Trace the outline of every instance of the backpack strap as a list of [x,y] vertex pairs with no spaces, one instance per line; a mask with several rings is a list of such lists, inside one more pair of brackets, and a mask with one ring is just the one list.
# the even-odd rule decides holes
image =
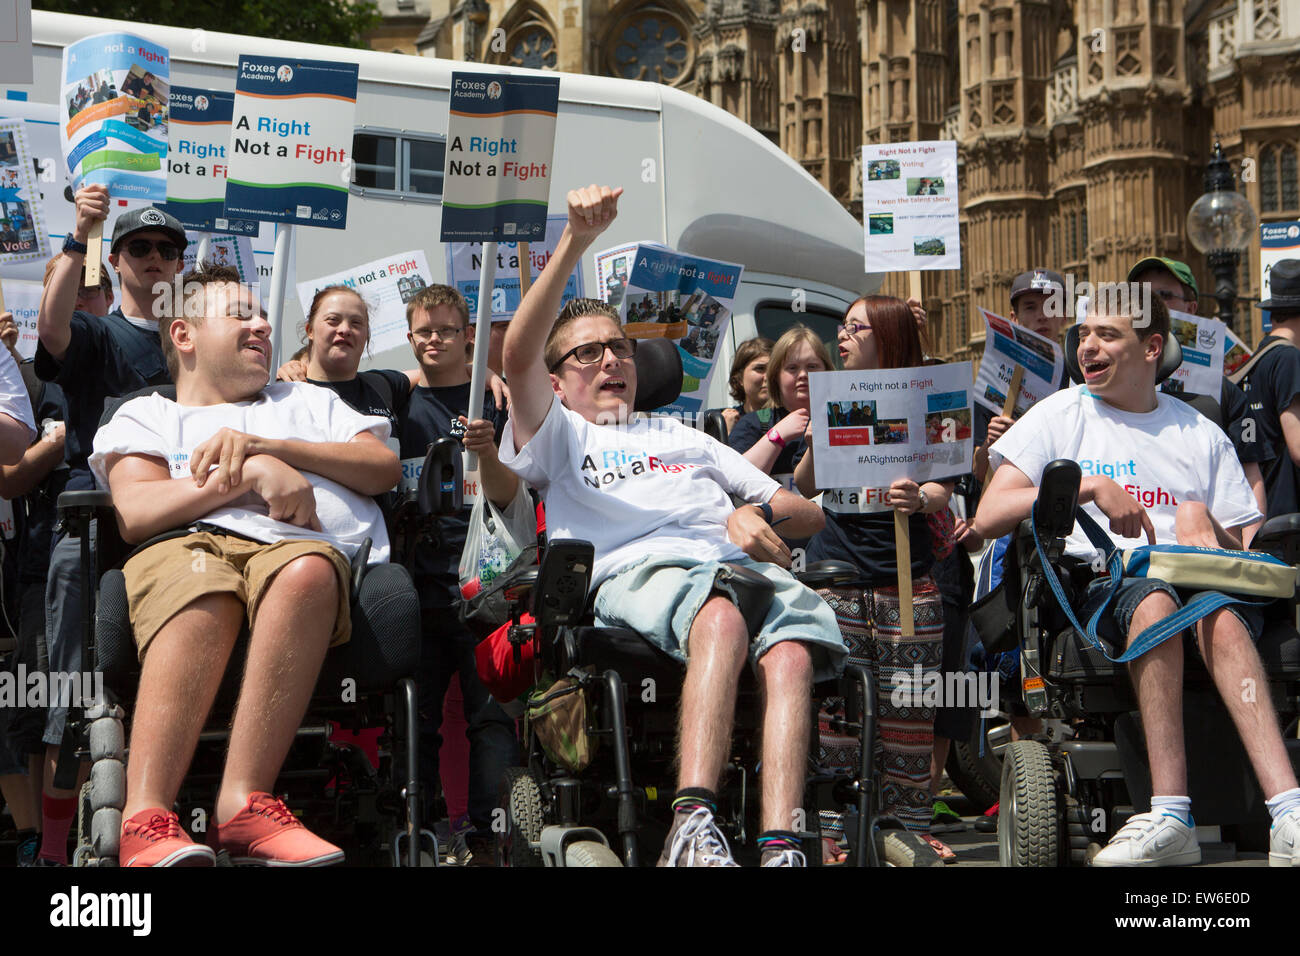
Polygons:
[[1247,377],[1259,361],[1274,348],[1281,347],[1296,348],[1294,344],[1284,339],[1278,338],[1269,342],[1251,356],[1245,364],[1236,370],[1233,374],[1226,376],[1233,384],[1240,385]]
[[385,375],[376,370],[369,370],[358,373],[358,377],[377,392],[381,400],[390,413],[395,414],[394,392],[392,384]]

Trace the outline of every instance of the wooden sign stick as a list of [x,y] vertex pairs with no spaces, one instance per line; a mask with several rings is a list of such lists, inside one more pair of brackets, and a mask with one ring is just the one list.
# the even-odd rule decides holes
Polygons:
[[97,287],[100,283],[103,234],[103,220],[94,223],[88,235],[85,262],[85,275],[83,286],[89,288]]
[[531,285],[530,248],[528,242],[522,240],[518,245],[520,290],[520,300],[527,293]]
[[[912,594],[913,586],[912,579],[909,516],[894,510],[895,540],[895,554],[898,579],[900,626],[902,638],[914,638],[914,611]],[[917,270],[909,271],[909,296],[920,301],[922,293],[921,272]]]

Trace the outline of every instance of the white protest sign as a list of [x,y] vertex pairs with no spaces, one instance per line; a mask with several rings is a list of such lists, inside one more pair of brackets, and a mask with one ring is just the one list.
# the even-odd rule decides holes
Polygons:
[[1185,393],[1212,396],[1216,401],[1220,396],[1224,371],[1226,325],[1214,318],[1205,318],[1170,309],[1171,331],[1182,347],[1182,363],[1170,378],[1180,383]]
[[827,492],[830,510],[884,511],[885,492],[893,481],[904,478],[919,482],[949,478],[968,471],[972,453],[971,362],[888,370],[815,373],[809,376],[813,434],[815,484]]
[[626,243],[598,253],[594,256],[597,280],[597,293],[600,298],[615,308],[620,308],[627,288],[634,254],[637,247],[637,243]]
[[[496,249],[496,269],[491,304],[493,322],[509,320],[518,308],[522,297],[520,293],[520,266],[521,242],[498,242]],[[447,282],[464,296],[471,314],[476,315],[484,242],[455,242],[447,244]],[[545,241],[527,244],[531,278],[534,282],[550,260],[567,223],[567,215],[547,217]],[[566,281],[561,306],[583,295],[582,269],[579,265]]]
[[0,119],[0,265],[41,261],[49,257],[49,246],[40,191],[27,139],[27,123],[19,119]]
[[19,331],[19,339],[15,348],[24,359],[34,358],[38,340],[37,329],[37,318],[43,287],[41,283],[30,281],[5,279],[0,284],[0,289],[3,293],[4,310],[11,312]]
[[201,243],[206,239],[208,246],[206,262],[211,266],[236,268],[239,273],[241,282],[249,286],[260,295],[260,275],[250,236],[243,236],[202,233],[186,229],[188,244],[184,252],[182,274],[196,268]]
[[1224,352],[1223,362],[1225,375],[1232,375],[1248,361],[1252,354],[1252,350],[1230,329],[1225,329]]
[[980,364],[974,392],[975,401],[999,415],[1003,414],[1009,386],[1017,366],[1023,368],[1023,377],[1013,417],[1017,417],[1040,399],[1056,392],[1061,378],[1064,363],[1062,350],[1057,343],[1022,326],[1013,323],[985,309],[979,309],[986,325],[986,340],[984,357]]
[[313,297],[319,289],[333,285],[342,285],[356,290],[367,303],[370,316],[370,351],[378,353],[404,345],[407,341],[406,304],[422,289],[434,282],[423,250],[413,250],[392,255],[323,277],[298,283],[297,290],[303,313],[307,315]]
[[166,211],[173,215],[189,230],[250,235],[257,235],[259,224],[256,220],[229,219],[225,214],[225,195],[234,93],[200,88],[173,86],[171,90],[167,198]]
[[956,142],[952,141],[910,142],[863,145],[863,215],[865,234],[865,263],[868,273],[961,268]]

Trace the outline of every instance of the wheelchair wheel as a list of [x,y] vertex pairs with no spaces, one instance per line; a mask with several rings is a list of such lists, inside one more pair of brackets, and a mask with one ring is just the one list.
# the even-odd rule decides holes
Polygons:
[[1054,867],[1059,865],[1059,828],[1056,780],[1049,751],[1041,742],[1034,740],[1019,740],[1011,743],[1005,752],[1001,782],[998,830],[999,862],[1002,866],[1027,867]]
[[619,858],[607,845],[594,841],[576,841],[565,847],[565,867],[622,867],[622,862]]
[[983,813],[999,801],[1003,758],[1006,747],[1010,740],[1010,723],[1005,716],[999,715],[985,720],[976,719],[968,741],[953,741],[945,768],[953,783],[970,802],[975,813]]
[[532,846],[539,842],[544,822],[544,813],[539,783],[527,767],[511,767],[506,769],[502,784],[500,805],[505,809],[504,829],[497,834],[498,865],[509,867],[543,867],[541,852]]

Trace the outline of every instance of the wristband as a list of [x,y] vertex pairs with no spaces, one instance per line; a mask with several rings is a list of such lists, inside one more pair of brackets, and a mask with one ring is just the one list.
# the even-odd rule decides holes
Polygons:
[[760,503],[756,505],[760,510],[766,522],[770,525],[773,519],[773,510],[769,504],[765,503]]
[[781,448],[785,448],[786,442],[774,425],[766,434],[767,439],[774,444]]
[[923,488],[919,488],[918,491],[919,502],[918,513],[924,513],[926,508],[928,507],[928,496]]

